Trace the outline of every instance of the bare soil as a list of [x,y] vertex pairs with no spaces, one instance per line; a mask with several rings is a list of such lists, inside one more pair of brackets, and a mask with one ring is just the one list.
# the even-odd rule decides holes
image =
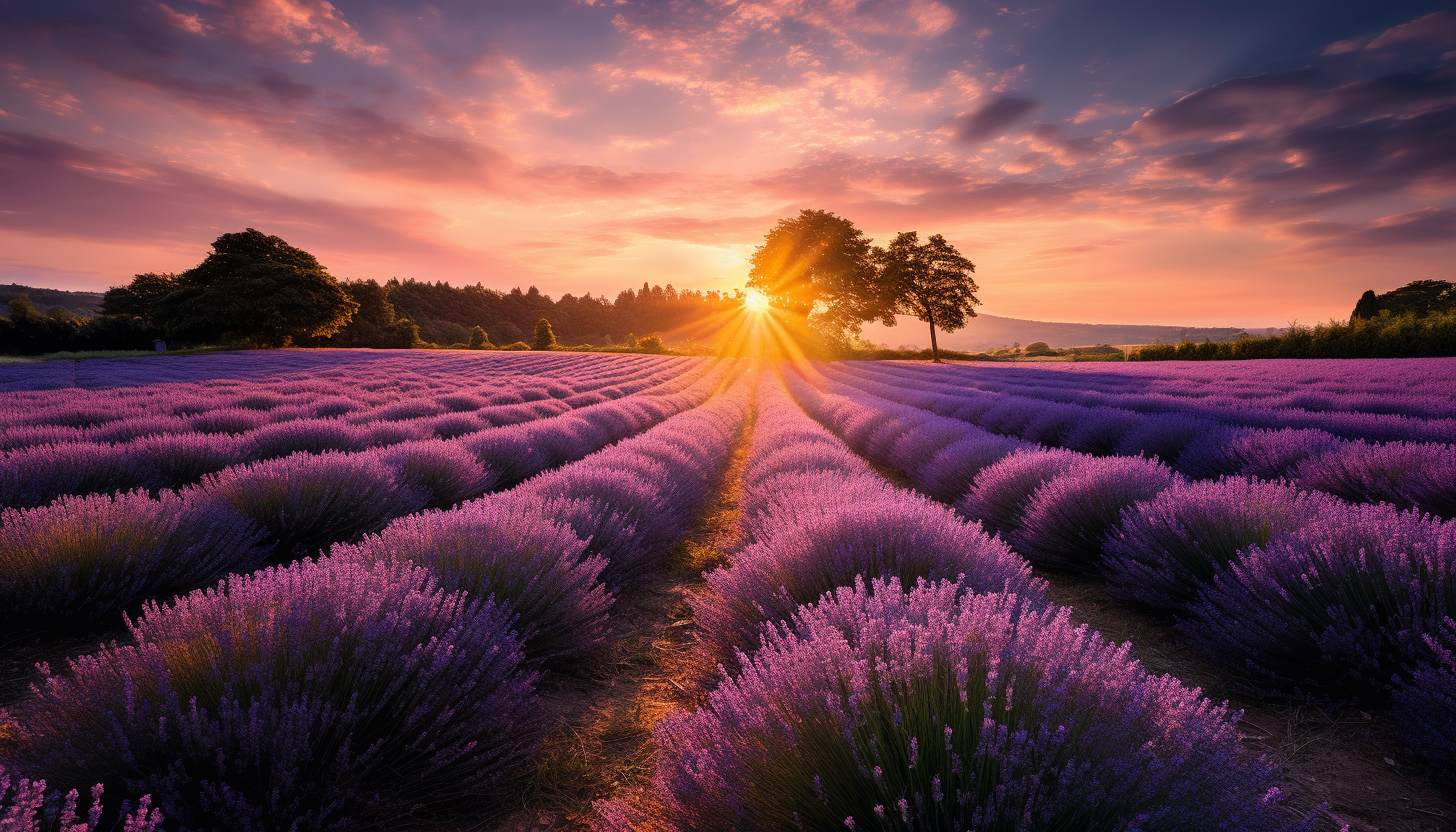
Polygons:
[[619,600],[612,611],[613,634],[599,664],[575,677],[555,677],[544,682],[540,691],[543,705],[555,722],[543,749],[527,776],[519,807],[489,827],[496,832],[544,832],[591,829],[594,801],[622,799],[638,805],[648,801],[656,747],[650,735],[655,725],[671,712],[697,706],[699,697],[689,681],[694,640],[689,596],[704,587],[703,572],[722,564],[738,542],[739,492],[754,421],[751,416],[732,454],[719,494],[701,511],[691,536],[671,552],[666,569]]

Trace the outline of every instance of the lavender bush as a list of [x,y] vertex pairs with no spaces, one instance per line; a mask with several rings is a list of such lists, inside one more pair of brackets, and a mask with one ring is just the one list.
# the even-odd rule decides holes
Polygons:
[[817,512],[800,512],[774,532],[758,531],[755,542],[735,554],[730,565],[705,575],[710,591],[689,600],[699,631],[700,670],[709,676],[718,665],[734,666],[736,651],[754,648],[761,624],[788,619],[800,605],[813,602],[836,588],[852,585],[857,578],[896,578],[910,583],[919,578],[954,581],[970,592],[1016,592],[1029,597],[1040,597],[1046,584],[1032,575],[1029,565],[1000,541],[987,536],[976,524],[968,524],[943,507],[901,490],[875,502],[845,502],[838,493],[798,494],[799,499],[814,502]]
[[228,572],[250,570],[262,562],[268,551],[262,547],[263,529],[239,514],[200,495],[181,496],[164,491],[156,501],[141,492],[119,494],[63,497],[49,506],[21,511],[7,509],[0,516],[0,619],[12,626],[84,626],[111,618],[140,600],[201,586]]
[[1104,536],[1117,525],[1123,509],[1139,501],[1151,499],[1175,483],[1174,472],[1154,460],[1141,457],[1087,457],[1066,471],[1048,479],[1036,490],[1024,509],[1019,528],[1011,533],[1011,544],[1036,565],[1068,570],[1085,574],[1100,574]]
[[969,492],[956,501],[955,507],[962,515],[980,522],[988,533],[1000,533],[1003,537],[1019,527],[1025,505],[1043,482],[1090,458],[1065,449],[1028,450],[1016,452],[982,470],[975,479]]
[[908,475],[916,489],[938,500],[951,501],[965,495],[981,471],[1020,450],[1030,450],[1032,446],[1017,439],[976,431],[971,435],[945,446]]
[[682,830],[789,829],[1277,830],[1289,827],[1278,818],[1270,765],[1242,750],[1231,715],[1169,677],[1150,677],[1119,648],[1068,622],[1068,609],[1043,611],[1011,595],[964,595],[954,583],[921,584],[908,593],[889,582],[840,590],[774,633],[737,678],[726,675],[703,709],[669,716],[653,733],[661,748],[655,783],[670,826]]
[[1448,789],[1456,789],[1456,621],[1448,616],[1439,629],[1440,639],[1427,634],[1426,640],[1433,653],[1434,662],[1429,665],[1418,665],[1411,678],[1396,688],[1391,718],[1399,736],[1409,749],[1427,761],[1432,779]]
[[246,437],[221,434],[204,434],[195,432],[144,438],[130,445],[129,450],[151,474],[151,481],[161,488],[177,488],[197,482],[204,476],[245,461],[251,461],[254,447]]
[[356,546],[334,546],[333,557],[364,562],[408,562],[433,569],[446,591],[465,590],[480,598],[491,598],[510,609],[527,658],[561,667],[599,647],[606,637],[607,613],[613,601],[598,579],[608,562],[602,556],[585,556],[586,545],[570,528],[526,499],[478,501],[449,512],[427,512],[398,519],[377,536],[368,536]]
[[1444,618],[1456,612],[1456,526],[1385,506],[1354,506],[1259,547],[1250,548],[1218,576],[1180,625],[1195,646],[1235,673],[1234,681],[1243,689],[1262,694],[1382,705],[1388,699],[1390,682],[1405,665],[1421,659],[1427,648],[1422,636],[1435,632]]
[[499,477],[476,460],[475,456],[458,443],[434,440],[401,443],[379,450],[378,458],[394,470],[401,486],[424,492],[428,497],[425,508],[443,509],[480,496],[498,485]]
[[1188,445],[1178,457],[1176,465],[1179,470],[1193,478],[1214,478],[1230,475],[1267,479],[1288,477],[1302,460],[1338,449],[1342,443],[1338,438],[1321,430],[1303,429],[1260,430],[1245,428],[1211,431]]
[[252,456],[261,459],[269,459],[285,457],[295,453],[320,454],[329,451],[352,451],[361,449],[367,445],[365,437],[357,427],[336,419],[299,419],[265,426],[249,432],[247,436],[254,448]]
[[392,828],[405,819],[459,808],[484,809],[538,745],[544,728],[533,691],[535,676],[518,668],[521,657],[507,611],[462,593],[445,594],[431,587],[429,570],[411,567],[305,560],[289,567],[230,579],[216,589],[149,606],[131,628],[133,641],[73,660],[9,713],[13,731],[4,755],[22,769],[55,780],[104,782],[127,798],[149,793],[170,822],[180,827],[248,830]]
[[1215,481],[1179,482],[1160,494],[1123,510],[1121,525],[1111,532],[1105,543],[1101,567],[1110,595],[1167,612],[1181,612],[1212,582],[1217,571],[1236,559],[1239,552],[1251,546],[1266,546],[1277,536],[1288,534],[1320,518],[1337,514],[1344,504],[1329,495],[1302,491],[1283,483],[1234,478]]
[[346,542],[382,529],[389,520],[421,510],[430,497],[416,487],[401,486],[390,467],[375,455],[331,453],[317,455],[301,454],[234,467],[208,476],[192,489],[230,506],[264,527],[279,556],[312,554],[334,542]]
[[42,506],[63,495],[101,493],[130,490],[151,485],[155,475],[144,459],[125,446],[79,442],[32,447],[7,453],[0,460],[0,496],[6,507],[23,508]]
[[1301,487],[1325,491],[1355,502],[1387,502],[1402,508],[1410,508],[1448,518],[1456,516],[1456,446],[1431,443],[1390,442],[1377,445],[1352,442],[1305,460],[1296,469],[1295,478]]

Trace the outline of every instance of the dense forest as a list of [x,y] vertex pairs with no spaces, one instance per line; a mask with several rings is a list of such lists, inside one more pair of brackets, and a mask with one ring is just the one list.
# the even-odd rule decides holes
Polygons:
[[467,342],[471,326],[482,326],[491,342],[500,345],[530,340],[538,320],[549,319],[557,339],[563,343],[605,345],[625,342],[628,336],[658,333],[672,340],[700,340],[710,338],[726,316],[742,307],[739,298],[714,292],[678,291],[670,284],[665,287],[644,283],[639,290],[626,289],[613,300],[588,293],[579,297],[568,293],[555,300],[532,286],[523,291],[518,287],[504,293],[478,284],[456,288],[447,283],[392,279],[383,287],[396,315],[415,322],[423,341],[444,345]]

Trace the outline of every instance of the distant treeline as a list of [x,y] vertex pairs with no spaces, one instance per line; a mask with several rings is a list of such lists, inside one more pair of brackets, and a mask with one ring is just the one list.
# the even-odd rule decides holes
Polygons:
[[[456,288],[439,281],[337,281],[312,255],[281,240],[251,229],[219,237],[204,262],[184,273],[139,273],[129,284],[77,301],[80,294],[19,286],[0,287],[0,300],[8,304],[10,316],[0,318],[0,352],[27,355],[61,352],[150,349],[159,338],[172,346],[281,346],[395,348],[441,347],[557,349],[582,345],[632,351],[664,351],[660,333],[676,341],[712,340],[731,314],[741,310],[741,297],[713,292],[684,291],[644,283],[640,290],[623,290],[614,298],[565,295],[555,301],[534,287],[503,292],[476,285]],[[42,314],[36,303],[51,307]]]
[[1230,343],[1186,342],[1176,345],[1146,345],[1133,353],[1132,360],[1225,360],[1275,358],[1399,358],[1456,356],[1456,286],[1446,281],[1421,280],[1379,296],[1370,290],[1360,299],[1348,322],[1333,321],[1313,326],[1292,326],[1281,335],[1268,337],[1247,337]]
[[578,297],[568,293],[555,300],[533,287],[503,292],[477,285],[456,287],[442,281],[434,283],[395,279],[382,286],[396,315],[415,322],[422,340],[441,345],[468,342],[470,328],[480,325],[494,344],[530,341],[538,320],[548,318],[559,342],[574,344],[587,343],[598,345],[625,343],[630,334],[664,333],[676,338],[708,338],[729,314],[741,308],[741,300],[716,292],[678,291],[671,285],[664,287],[644,283],[640,290],[622,290],[614,300],[588,294]]

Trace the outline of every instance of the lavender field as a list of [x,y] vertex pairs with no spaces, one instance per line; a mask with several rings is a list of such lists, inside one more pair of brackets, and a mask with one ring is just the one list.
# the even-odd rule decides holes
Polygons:
[[1032,365],[787,362],[613,354],[301,350],[0,365],[0,830],[64,829],[1131,830],[1441,830],[1456,822],[1456,359]]

